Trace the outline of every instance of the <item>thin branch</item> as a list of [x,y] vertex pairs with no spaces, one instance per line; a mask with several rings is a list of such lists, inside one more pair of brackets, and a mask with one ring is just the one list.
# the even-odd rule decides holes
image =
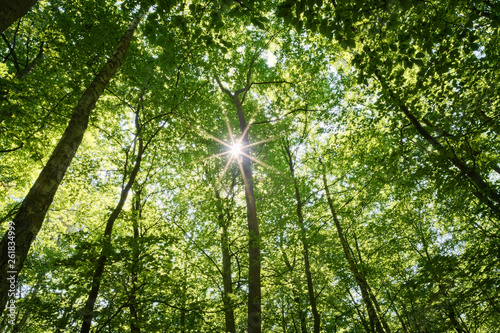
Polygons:
[[17,73],[20,69],[19,64],[17,58],[16,52],[15,52],[14,48],[7,39],[4,33],[2,32],[1,34],[2,38],[6,44],[9,50],[9,54],[7,57],[7,59],[9,55],[12,54],[13,60],[12,60],[16,69],[16,71]]
[[23,148],[24,145],[23,141],[18,147],[10,149],[2,150],[0,150],[0,153],[7,153],[19,150],[19,149]]
[[195,90],[186,98],[185,98],[178,103],[167,112],[164,113],[153,117],[144,122],[143,121],[143,126],[147,125],[150,122],[154,120],[171,114],[183,103],[191,98],[209,82],[206,82],[201,85]]
[[215,75],[215,78],[218,84],[222,91],[232,98],[234,98],[234,96],[228,89],[224,87],[217,75]]
[[275,119],[268,120],[257,122],[253,122],[252,125],[255,125],[267,123],[273,123],[282,120],[286,117],[296,112],[323,112],[326,110],[316,109],[299,108],[290,111],[284,115]]

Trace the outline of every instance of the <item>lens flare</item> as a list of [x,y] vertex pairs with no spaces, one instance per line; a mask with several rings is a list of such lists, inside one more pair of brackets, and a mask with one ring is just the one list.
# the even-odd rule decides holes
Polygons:
[[234,157],[238,157],[241,153],[241,147],[240,143],[234,143],[231,147],[231,153],[233,156]]

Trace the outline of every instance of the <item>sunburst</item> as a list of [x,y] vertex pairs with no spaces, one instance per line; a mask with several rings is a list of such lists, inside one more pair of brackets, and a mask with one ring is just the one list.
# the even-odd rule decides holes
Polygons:
[[[247,133],[252,121],[249,122],[241,135],[237,139],[233,134],[227,115],[225,119],[229,135],[229,142],[225,141],[205,132],[204,135],[221,144],[228,149],[223,152],[212,155],[201,160],[202,161],[219,157],[228,156],[225,166],[215,186],[219,184],[225,175],[229,167],[233,161],[236,161],[243,177],[244,177],[243,166],[242,168],[241,158],[244,157],[267,168],[274,169],[267,164],[255,158],[248,153],[248,148],[273,140],[270,138],[256,142],[244,145],[242,142]],[[245,183],[246,179],[244,179]]]

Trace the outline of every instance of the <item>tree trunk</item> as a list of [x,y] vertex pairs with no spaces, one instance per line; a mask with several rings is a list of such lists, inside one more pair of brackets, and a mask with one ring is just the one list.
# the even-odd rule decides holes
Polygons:
[[187,290],[188,286],[187,277],[188,276],[187,271],[187,266],[189,262],[188,254],[189,253],[185,252],[185,259],[183,271],[183,280],[182,289],[181,304],[180,323],[181,333],[187,333],[186,318],[187,312],[186,308],[187,294]]
[[231,261],[229,249],[229,240],[227,227],[223,225],[221,238],[223,261],[223,274],[224,298],[225,316],[226,332],[236,333],[235,321],[233,307],[233,302],[231,298],[233,291],[232,285],[231,268]]
[[83,311],[83,321],[80,333],[89,333],[93,316],[93,313],[94,306],[99,292],[101,280],[103,274],[108,252],[111,251],[111,236],[114,223],[122,210],[130,190],[135,181],[135,180],[140,168],[142,157],[144,152],[143,141],[139,132],[138,137],[139,145],[136,162],[126,185],[122,190],[120,197],[120,200],[108,219],[104,234],[104,242],[93,278],[90,291],[85,305]]
[[440,282],[438,285],[439,291],[445,298],[444,303],[444,307],[443,305],[446,314],[450,320],[451,323],[457,333],[464,333],[464,330],[461,325],[457,320],[457,316],[453,307],[452,304],[450,304],[446,298],[448,298],[447,291],[446,293],[446,289]]
[[327,199],[337,231],[344,253],[345,257],[348,262],[351,272],[354,276],[358,286],[361,291],[363,301],[366,307],[372,328],[372,330],[375,329],[379,333],[385,333],[373,304],[370,298],[368,283],[358,269],[353,257],[352,257],[350,249],[337,216],[330,193],[327,182],[325,170],[323,168],[323,182]]
[[0,0],[0,34],[4,31],[17,20],[25,15],[29,10],[38,0]]
[[[260,251],[259,238],[259,224],[257,218],[257,212],[254,193],[251,159],[246,156],[250,154],[250,149],[245,147],[249,145],[249,141],[247,128],[247,124],[244,113],[242,103],[239,98],[239,94],[248,92],[251,86],[250,82],[247,82],[247,87],[238,90],[233,94],[228,89],[224,88],[221,82],[217,79],[219,86],[227,95],[231,97],[236,108],[238,118],[241,132],[244,134],[241,141],[242,147],[242,160],[239,165],[243,177],[245,188],[245,194],[247,210],[247,218],[249,234],[249,269],[248,286],[249,290],[248,297],[248,333],[261,333],[261,272]],[[251,71],[249,71],[248,78],[249,78]]]
[[[391,331],[384,316],[377,299],[371,288],[369,284],[367,284],[367,291],[369,295],[371,300],[374,305],[381,322],[384,329],[386,333],[390,333]],[[354,232],[355,249],[356,249],[360,264],[363,264],[362,256],[361,255],[361,251],[359,250],[358,241],[355,233]]]
[[141,192],[139,189],[135,194],[135,201],[133,207],[132,218],[134,238],[133,239],[133,261],[131,271],[131,280],[132,284],[130,300],[129,299],[130,322],[130,331],[133,333],[140,333],[139,318],[137,307],[137,297],[138,275],[138,267],[140,258],[139,243],[139,220],[142,216],[141,207]]
[[218,190],[214,190],[218,204],[217,207],[219,211],[218,218],[219,225],[222,230],[221,239],[221,246],[223,265],[222,272],[223,276],[223,298],[225,317],[225,332],[236,333],[236,328],[233,307],[233,302],[231,298],[233,291],[232,283],[231,258],[229,247],[229,237],[228,232],[229,216],[227,222],[224,218],[223,206],[221,200]]
[[[139,22],[141,15],[133,20],[120,40],[114,53],[83,94],[74,110],[70,121],[63,135],[54,150],[50,158],[24,200],[12,224],[15,235],[9,239],[8,231],[4,236],[0,244],[0,316],[3,311],[8,299],[9,284],[7,278],[17,279],[17,275],[20,271],[27,256],[31,245],[41,227],[48,209],[67,169],[71,162],[82,140],[88,125],[90,115],[99,97],[103,92],[106,86],[121,64],[124,58],[128,47]],[[9,262],[9,250],[15,241],[15,263]]]
[[315,292],[314,291],[314,287],[309,260],[309,251],[307,239],[307,232],[305,227],[302,209],[302,203],[298,183],[295,174],[293,159],[288,142],[282,144],[285,151],[285,156],[293,179],[296,199],[296,209],[298,221],[301,232],[301,240],[303,247],[304,265],[307,283],[308,291],[309,301],[313,315],[314,325],[314,332],[319,333],[320,331],[321,320],[320,315],[317,309]]
[[[247,208],[247,215],[249,235],[249,274],[248,323],[248,333],[261,333],[261,278],[260,274],[261,269],[260,256],[259,233],[259,226],[257,218],[257,213],[254,195],[253,177],[252,172],[251,160],[247,157],[243,155],[241,161],[245,188],[245,193]],[[241,132],[246,133],[247,125],[245,118],[242,105],[239,99],[238,94],[234,94],[233,100],[236,106]],[[242,146],[249,146],[248,132],[242,139]],[[249,155],[250,151],[247,147],[243,152]]]

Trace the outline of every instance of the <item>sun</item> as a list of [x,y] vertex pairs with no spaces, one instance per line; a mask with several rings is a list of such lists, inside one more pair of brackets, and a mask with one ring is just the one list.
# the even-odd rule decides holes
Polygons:
[[234,157],[238,157],[241,153],[241,144],[237,142],[236,142],[231,145],[231,153],[233,156]]
[[233,162],[238,165],[242,175],[244,176],[242,163],[242,159],[248,159],[267,168],[275,169],[254,157],[250,153],[249,148],[266,142],[272,140],[272,138],[270,138],[256,142],[247,144],[242,144],[243,139],[247,133],[252,121],[249,122],[241,135],[237,139],[233,134],[228,118],[226,116],[226,123],[229,135],[229,143],[197,128],[200,135],[210,138],[226,147],[227,149],[220,153],[209,156],[198,161],[201,161],[222,157],[225,155],[228,157],[224,168],[215,186],[218,186],[228,169]]

